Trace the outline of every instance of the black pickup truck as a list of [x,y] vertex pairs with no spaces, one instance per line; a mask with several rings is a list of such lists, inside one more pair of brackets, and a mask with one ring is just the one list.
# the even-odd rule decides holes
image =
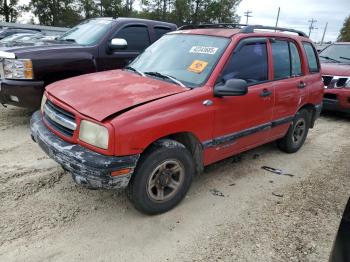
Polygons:
[[55,40],[43,42],[30,47],[17,47],[0,50],[0,103],[4,105],[10,104],[22,107],[33,108],[40,108],[40,102],[45,86],[53,82],[78,75],[100,71],[123,68],[141,52],[165,33],[176,30],[175,24],[149,20],[130,18],[96,18],[87,20],[68,31]]

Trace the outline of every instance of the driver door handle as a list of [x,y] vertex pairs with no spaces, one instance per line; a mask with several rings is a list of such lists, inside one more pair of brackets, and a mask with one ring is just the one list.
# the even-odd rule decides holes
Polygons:
[[272,92],[265,88],[265,90],[264,88],[260,94],[261,97],[267,97],[272,95]]

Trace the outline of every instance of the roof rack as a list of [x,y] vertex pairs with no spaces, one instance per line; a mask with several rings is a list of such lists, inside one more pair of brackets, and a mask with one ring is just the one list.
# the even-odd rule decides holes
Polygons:
[[178,28],[178,30],[196,29],[205,28],[219,28],[236,29],[240,29],[240,33],[254,33],[255,28],[256,29],[263,29],[279,31],[286,32],[290,32],[298,34],[299,36],[308,37],[304,32],[297,30],[285,28],[269,26],[257,25],[250,25],[234,23],[218,23],[214,24],[207,24],[189,25],[185,25]]
[[297,33],[299,36],[308,37],[304,32],[297,30],[285,28],[269,26],[257,25],[248,25],[240,30],[240,33],[253,33],[255,29],[262,29],[273,30],[277,31],[288,32]]
[[189,25],[185,25],[178,28],[178,30],[196,29],[207,28],[219,28],[236,29],[240,29],[248,25],[244,24],[232,23],[214,23],[216,24],[207,23],[207,24]]

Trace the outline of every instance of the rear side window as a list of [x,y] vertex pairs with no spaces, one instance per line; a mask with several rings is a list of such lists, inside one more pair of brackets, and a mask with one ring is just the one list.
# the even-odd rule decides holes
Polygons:
[[272,45],[272,52],[274,68],[274,79],[279,79],[286,78],[290,77],[291,69],[291,65],[289,51],[289,45],[287,41],[274,40],[271,45]]
[[240,48],[239,50],[233,53],[226,66],[222,74],[222,80],[226,81],[233,78],[246,80],[249,85],[251,85],[266,81],[268,80],[268,67],[267,52],[266,43],[260,42],[255,43],[249,43]]
[[292,68],[292,76],[298,76],[302,75],[301,63],[300,56],[299,52],[295,44],[291,42],[289,43],[290,47],[291,62]]
[[149,32],[147,27],[145,26],[127,26],[120,30],[114,37],[115,38],[122,38],[126,40],[128,44],[127,49],[125,50],[132,51],[142,51],[147,47],[150,45]]
[[157,40],[165,34],[172,31],[170,30],[172,29],[165,27],[154,27],[154,28],[156,39]]
[[304,42],[303,45],[307,57],[308,63],[309,71],[313,73],[320,72],[319,65],[317,57],[316,52],[313,47],[310,43]]

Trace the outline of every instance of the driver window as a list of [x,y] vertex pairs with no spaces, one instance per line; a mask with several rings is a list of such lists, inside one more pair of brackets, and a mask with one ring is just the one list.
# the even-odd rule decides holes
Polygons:
[[136,25],[134,26],[129,26],[125,27],[118,32],[117,33],[113,38],[121,38],[126,40],[128,44],[126,51],[137,51],[141,52],[142,51],[150,45],[149,32],[147,26]]
[[256,42],[257,43],[251,42],[253,43],[248,43],[242,47],[236,52],[233,53],[225,67],[225,68],[222,74],[222,79],[225,81],[235,78],[236,79],[242,79],[247,81],[248,85],[252,85],[260,83],[268,80],[268,69],[267,48],[266,43]]

